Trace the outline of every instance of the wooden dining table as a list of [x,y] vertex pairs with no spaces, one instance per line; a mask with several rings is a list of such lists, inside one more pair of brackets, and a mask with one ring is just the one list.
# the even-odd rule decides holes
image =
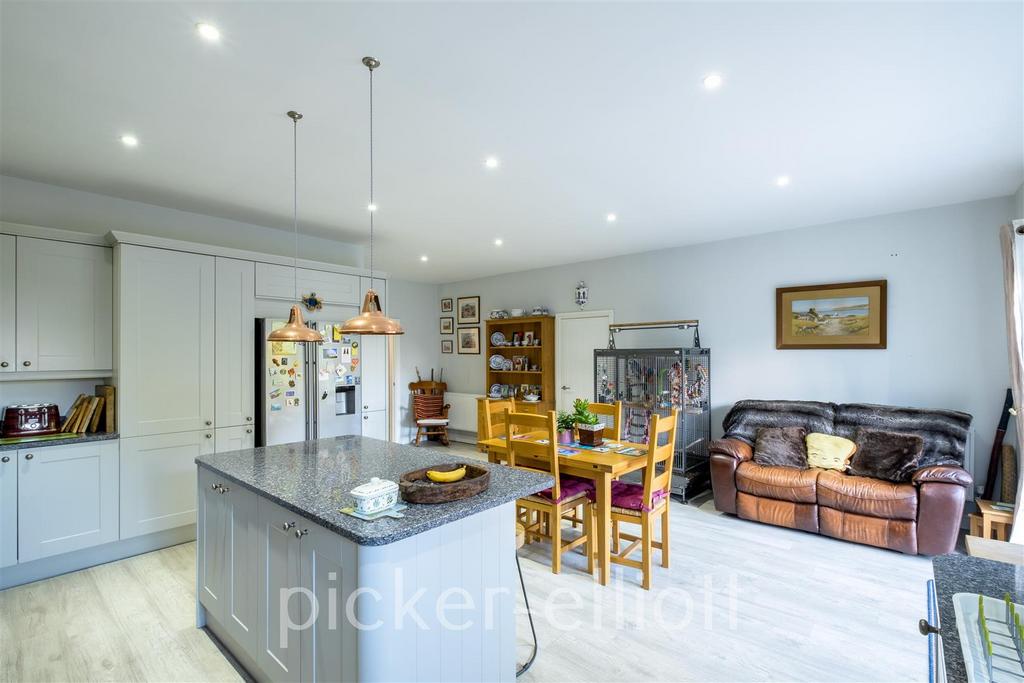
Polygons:
[[[573,455],[559,455],[559,470],[561,474],[567,474],[592,480],[596,489],[597,527],[597,563],[600,585],[607,585],[610,577],[611,559],[611,482],[628,473],[644,469],[647,463],[647,445],[618,440],[610,442],[620,444],[618,448],[605,452],[599,452],[575,445],[559,445],[559,447],[579,451]],[[477,447],[487,454],[490,463],[500,463],[507,458],[507,439],[503,436],[477,441]],[[536,469],[551,469],[546,458],[517,453],[516,465],[532,466]],[[530,432],[513,436],[516,440],[536,441],[547,437],[545,432]],[[627,448],[632,448],[642,451],[643,455],[630,455],[614,452]]]

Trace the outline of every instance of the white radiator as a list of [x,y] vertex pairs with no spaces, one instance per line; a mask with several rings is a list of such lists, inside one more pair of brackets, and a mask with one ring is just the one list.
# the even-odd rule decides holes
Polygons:
[[446,403],[450,404],[449,415],[449,429],[468,432],[475,436],[477,429],[477,399],[479,394],[447,392],[445,396]]

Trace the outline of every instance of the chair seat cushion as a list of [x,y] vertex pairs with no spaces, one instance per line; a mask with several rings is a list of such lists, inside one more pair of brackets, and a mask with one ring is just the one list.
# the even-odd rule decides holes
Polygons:
[[[653,508],[648,508],[644,503],[644,490],[642,485],[619,480],[611,481],[611,506],[613,511],[629,514],[634,513],[638,515],[643,512],[649,512],[660,507],[668,495],[668,491],[656,491],[652,498]],[[592,501],[596,500],[596,491],[591,491],[588,495]]]
[[802,469],[780,466],[764,466],[749,461],[740,463],[737,467],[735,475],[736,489],[755,496],[800,503],[817,503],[816,481],[821,470],[813,469]]
[[557,500],[553,499],[553,487],[539,492],[534,497],[542,499],[548,502],[557,503],[562,503],[585,495],[589,495],[594,489],[594,483],[590,480],[568,475],[561,475],[559,480],[560,482],[560,494]]
[[822,471],[818,479],[818,499],[819,505],[841,511],[867,516],[885,519],[916,520],[917,516],[918,498],[917,488],[912,484],[900,484],[867,477],[848,475],[834,471]]
[[417,425],[426,426],[432,426],[447,425],[449,422],[449,420],[444,418],[428,418],[424,419],[420,419],[416,421]]

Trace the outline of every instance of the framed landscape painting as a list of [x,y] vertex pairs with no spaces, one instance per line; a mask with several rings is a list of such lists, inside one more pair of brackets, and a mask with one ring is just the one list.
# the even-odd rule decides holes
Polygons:
[[776,345],[778,349],[885,349],[887,322],[887,280],[869,281],[783,288],[776,289]]
[[457,321],[459,325],[480,323],[480,296],[470,296],[468,297],[459,297],[457,300]]
[[458,354],[480,354],[480,328],[476,327],[458,327],[457,340],[458,344],[457,349]]

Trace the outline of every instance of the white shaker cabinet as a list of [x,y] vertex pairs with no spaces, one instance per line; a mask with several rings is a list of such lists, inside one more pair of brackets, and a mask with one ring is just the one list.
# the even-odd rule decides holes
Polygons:
[[259,607],[258,590],[258,565],[259,553],[257,496],[232,482],[204,468],[199,468],[199,504],[197,530],[198,539],[197,556],[199,600],[238,643],[251,653],[256,651]]
[[252,448],[255,446],[254,426],[240,426],[236,427],[219,428],[215,430],[215,452],[220,453]]
[[[266,263],[256,263],[256,295],[262,298],[281,299],[295,302],[300,296],[315,293],[327,304],[358,306],[360,302],[360,278],[355,275],[301,268],[297,272],[293,267]],[[296,293],[296,283],[299,289]]]
[[214,453],[214,435],[212,430],[187,432],[121,439],[120,483],[121,488],[120,533],[122,539],[195,524],[196,518],[196,466],[193,460],[198,456]]
[[117,247],[117,289],[119,296],[117,329],[119,348],[116,372],[119,394],[119,430],[125,438],[209,429],[213,427],[215,398],[215,259],[211,256],[124,244]]
[[388,337],[383,335],[363,335],[359,337],[361,365],[361,381],[362,411],[382,411],[387,409],[387,345]]
[[296,628],[282,629],[281,624],[302,624],[301,607],[309,602],[299,595],[291,595],[290,599],[282,600],[300,585],[300,543],[302,530],[309,525],[302,517],[259,496],[258,502],[259,548],[258,587],[258,629],[257,664],[273,680],[300,680],[300,641],[302,632]]
[[112,249],[105,247],[25,237],[17,237],[17,257],[16,368],[18,372],[53,371],[108,370],[112,368]]
[[364,411],[362,417],[362,427],[361,436],[368,437],[388,441],[386,410],[379,410],[377,411]]
[[309,627],[301,633],[300,642],[301,660],[301,680],[313,683],[327,683],[358,680],[357,654],[358,644],[355,629],[338,626],[339,617],[345,620],[344,611],[350,597],[357,587],[358,575],[357,546],[320,526],[300,518],[299,523],[301,538],[299,546],[300,585],[310,592],[312,602],[319,607],[315,614],[310,612],[310,599],[297,595],[293,600],[299,602],[303,623],[309,623]]
[[252,425],[254,421],[254,350],[255,264],[250,261],[216,257],[215,310],[216,319],[215,340],[215,424],[218,429],[225,427]]
[[9,235],[0,235],[0,324],[0,372],[14,372],[18,370],[16,355],[16,237]]
[[18,496],[17,515],[18,561],[22,563],[118,540],[118,476],[119,452],[117,440],[18,450]]
[[0,568],[17,563],[17,450],[0,451]]

